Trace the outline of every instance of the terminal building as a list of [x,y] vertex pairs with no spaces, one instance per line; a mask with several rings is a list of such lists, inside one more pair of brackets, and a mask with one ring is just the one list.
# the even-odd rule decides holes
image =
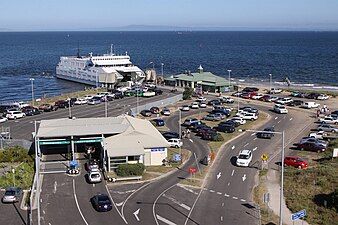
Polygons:
[[68,119],[68,118],[48,120],[42,120],[36,134],[37,149],[40,154],[66,154],[71,155],[72,159],[76,159],[76,153],[87,153],[89,149],[92,156],[99,160],[101,168],[109,172],[117,168],[119,164],[132,163],[142,163],[147,166],[162,165],[162,160],[167,158],[167,149],[170,145],[157,129],[147,120],[140,119],[125,115],[116,117],[86,118],[76,118]]
[[203,91],[214,92],[225,92],[229,87],[229,80],[228,80],[224,78],[213,74],[214,73],[208,72],[204,72],[203,67],[200,65],[196,73],[192,73],[188,71],[182,74],[175,75],[168,77],[164,78],[165,84],[170,86],[181,87],[186,88],[184,87],[189,87],[195,89],[199,88]]

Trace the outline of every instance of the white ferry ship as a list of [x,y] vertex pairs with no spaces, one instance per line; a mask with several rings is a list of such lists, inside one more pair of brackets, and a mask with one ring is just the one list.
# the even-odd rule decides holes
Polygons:
[[130,60],[130,56],[126,53],[125,55],[116,55],[112,53],[112,47],[110,54],[95,56],[91,53],[87,56],[80,56],[79,51],[77,56],[60,57],[60,61],[56,67],[56,77],[58,78],[72,81],[100,87],[104,87],[113,88],[117,84],[121,82],[125,82],[129,81],[136,82],[142,82],[145,77],[145,73],[138,67],[132,64]]

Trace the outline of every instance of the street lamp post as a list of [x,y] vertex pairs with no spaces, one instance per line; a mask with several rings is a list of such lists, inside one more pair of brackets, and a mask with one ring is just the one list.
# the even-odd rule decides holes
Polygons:
[[[237,98],[238,102],[237,100],[237,111],[239,114],[239,100],[240,96],[238,94]],[[237,93],[239,93],[240,89],[240,85],[238,85],[238,89]]]
[[162,77],[164,73],[164,69],[163,66],[164,68],[164,63],[161,63],[161,73]]
[[271,91],[272,85],[272,74],[269,74],[269,79],[270,77],[269,81],[270,89],[269,91]]
[[108,103],[107,96],[105,96],[105,117],[108,117]]
[[279,225],[283,225],[283,216],[282,203],[284,195],[283,191],[284,185],[284,164],[285,146],[285,131],[278,132],[276,131],[270,131],[252,130],[244,130],[250,132],[256,132],[254,133],[260,132],[283,135],[282,136],[282,142],[281,161],[281,178],[280,183],[281,181],[280,188],[280,195],[279,214],[280,216],[279,221]]
[[[182,130],[181,125],[181,123],[182,113],[180,109],[178,109],[179,111],[179,118],[178,122],[179,134],[180,139],[182,142],[182,132],[181,128]],[[182,151],[180,146],[179,150],[179,154],[181,158],[181,163],[182,161]]]
[[36,79],[33,78],[28,79],[31,81],[31,91],[32,95],[31,93],[32,101],[32,106],[34,106],[34,80]]
[[139,94],[138,89],[137,87],[136,94],[136,99],[137,103],[136,112],[137,115],[139,112],[139,96],[138,92]]
[[231,74],[232,70],[227,70],[229,74],[229,91],[230,93],[231,81]]
[[69,115],[69,119],[73,118],[72,117],[71,110],[71,98],[68,98],[68,103]]

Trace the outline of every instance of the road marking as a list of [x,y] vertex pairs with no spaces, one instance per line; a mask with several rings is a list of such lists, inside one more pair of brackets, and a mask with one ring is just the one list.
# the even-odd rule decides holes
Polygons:
[[223,216],[221,216],[220,220],[223,221]]
[[177,225],[175,223],[167,219],[162,217],[157,214],[156,213],[156,218],[161,221],[169,225]]
[[41,211],[44,213],[42,214],[45,214],[45,210]]
[[277,122],[278,124],[282,121],[281,120]]
[[247,200],[241,199],[240,200],[240,201],[245,202]]
[[275,120],[279,119],[277,118],[279,117],[275,117]]
[[252,136],[256,135],[256,132],[255,132],[250,135]]
[[138,209],[133,213],[137,221],[140,221],[139,216],[138,218],[139,211],[140,213],[140,208]]
[[95,183],[93,183],[93,188],[95,188]]
[[73,193],[76,205],[81,216],[86,225],[88,225],[88,224],[83,214],[82,213],[80,208],[78,202],[76,194],[75,185],[75,181],[73,178],[72,182],[73,180]]
[[192,193],[196,195],[198,195],[198,193],[188,188],[181,184],[177,184],[178,187],[183,188],[183,189]]
[[123,214],[123,207],[128,198],[126,199],[122,206],[122,210],[121,208],[122,213],[118,210],[114,201],[107,187],[107,185],[105,185],[106,190],[116,210],[122,219],[124,220],[125,224],[129,224],[128,223],[124,217]]
[[119,203],[114,204],[119,207],[123,205],[124,201],[123,201]]
[[193,143],[193,140],[191,139],[188,140]]
[[231,150],[232,148],[232,150],[235,149],[235,146],[232,146]]
[[217,180],[221,177],[221,173],[220,171],[217,175]]
[[253,151],[256,151],[258,147],[254,147],[256,148],[253,148]]
[[166,195],[164,193],[162,196],[168,199],[177,204],[183,208],[189,211],[191,208],[183,203],[180,202],[174,198]]
[[229,181],[227,185],[230,186],[230,182]]
[[242,147],[245,147],[249,145],[249,143],[247,143]]
[[231,176],[233,176],[235,171],[233,170],[231,174]]
[[222,207],[224,207],[224,203],[222,203]]
[[246,174],[244,174],[242,178],[243,183],[246,179]]
[[257,138],[256,136],[253,140],[255,140],[253,141],[257,140]]
[[216,192],[213,190],[212,190],[208,190],[212,193]]
[[239,198],[234,196],[232,198],[237,200]]
[[272,125],[272,127],[275,127],[275,125]]
[[292,118],[288,119],[291,121],[294,119]]
[[225,193],[224,196],[226,197],[228,197],[231,196]]
[[[159,195],[158,195],[153,204],[152,209],[153,217],[157,225],[159,225],[159,222],[157,220],[157,214],[155,214],[155,210],[156,204],[159,198],[166,192],[175,186],[177,185],[175,184],[162,191]],[[189,216],[191,212],[190,210],[189,214]],[[152,182],[148,183],[149,184]],[[201,190],[200,193],[201,195]]]
[[57,181],[54,182],[54,186],[53,193],[55,194],[57,190]]
[[218,195],[222,195],[222,193],[221,192],[217,192]]

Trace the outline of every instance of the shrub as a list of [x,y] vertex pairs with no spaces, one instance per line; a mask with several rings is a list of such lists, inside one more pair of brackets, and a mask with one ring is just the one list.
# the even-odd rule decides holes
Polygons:
[[0,152],[0,162],[32,162],[33,160],[33,158],[28,154],[28,150],[22,147],[18,146],[13,146],[15,147],[8,147],[1,151]]
[[145,169],[145,168],[144,164],[138,163],[136,164],[123,164],[119,165],[117,169],[116,168],[116,173],[117,175],[122,177],[131,176],[141,176],[143,173]]
[[183,93],[183,100],[186,100],[191,99],[193,93],[193,89],[188,87],[186,87]]
[[217,133],[213,140],[214,141],[220,142],[224,141],[224,140],[223,136],[219,133]]

